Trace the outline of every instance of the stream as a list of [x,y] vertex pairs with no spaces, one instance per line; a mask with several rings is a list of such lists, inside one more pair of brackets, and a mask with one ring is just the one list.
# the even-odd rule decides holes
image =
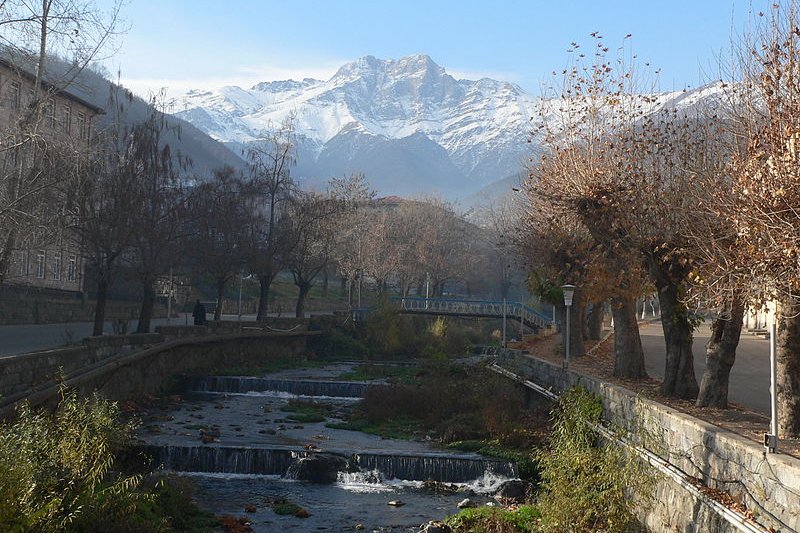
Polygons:
[[[370,387],[387,386],[383,381],[357,382],[338,380],[340,375],[353,369],[354,364],[333,364],[322,368],[289,370],[261,377],[210,376],[184,379],[182,400],[167,410],[155,408],[145,411],[140,436],[154,461],[154,468],[193,477],[196,487],[195,498],[199,505],[221,515],[246,516],[255,532],[288,531],[418,531],[421,524],[458,512],[457,504],[467,497],[478,505],[493,504],[492,494],[507,480],[516,478],[515,464],[470,453],[449,453],[428,442],[387,439],[359,432],[326,427],[326,423],[341,421]],[[308,423],[288,420],[292,413],[282,410],[292,399],[324,405],[326,421]],[[331,483],[300,481],[301,464],[323,457],[332,457],[338,465],[333,467]],[[306,518],[276,515],[269,503],[284,498],[306,509],[311,515]]]

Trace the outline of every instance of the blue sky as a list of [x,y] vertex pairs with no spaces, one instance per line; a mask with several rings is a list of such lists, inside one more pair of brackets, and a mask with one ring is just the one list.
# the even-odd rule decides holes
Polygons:
[[557,0],[483,0],[404,0],[400,1],[332,0],[128,0],[122,12],[129,30],[119,38],[117,53],[104,63],[114,75],[119,69],[124,83],[142,95],[166,86],[175,95],[189,88],[207,88],[225,85],[250,86],[259,81],[306,77],[329,78],[342,63],[370,54],[385,59],[425,52],[457,78],[475,78],[486,76],[517,83],[534,94],[552,71],[566,66],[570,42],[589,43],[588,33],[598,30],[615,49],[629,32],[635,55],[662,69],[660,89],[669,90],[693,86],[718,76],[715,57],[729,48],[731,34],[743,31],[752,10],[766,9],[770,2],[763,0],[638,0]]

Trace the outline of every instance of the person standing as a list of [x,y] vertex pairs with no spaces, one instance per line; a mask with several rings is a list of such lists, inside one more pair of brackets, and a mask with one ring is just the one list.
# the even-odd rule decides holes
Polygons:
[[199,299],[195,303],[194,309],[192,314],[194,319],[194,325],[206,325],[206,310],[204,304],[201,303]]

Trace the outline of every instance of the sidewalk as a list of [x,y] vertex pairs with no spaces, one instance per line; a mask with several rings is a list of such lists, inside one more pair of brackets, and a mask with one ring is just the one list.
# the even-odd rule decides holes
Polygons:
[[[664,357],[663,351],[659,354],[656,342],[660,340],[663,349],[663,335],[659,336],[661,328],[659,323],[641,325],[643,347],[647,342],[646,365],[651,377],[644,380],[626,380],[613,377],[613,337],[607,340],[589,356],[570,359],[570,369],[619,385],[653,400],[738,434],[758,443],[763,444],[763,434],[769,429],[769,416],[746,404],[738,404],[736,399],[742,394],[749,398],[750,390],[761,391],[758,382],[752,387],[745,386],[748,379],[759,379],[760,373],[768,373],[768,362],[762,359],[760,342],[766,345],[768,358],[768,342],[742,334],[742,340],[746,348],[741,358],[737,349],[737,360],[732,370],[729,396],[732,400],[729,409],[697,408],[693,401],[682,400],[666,397],[660,393],[660,378],[663,374]],[[560,365],[563,358],[560,334],[527,343],[525,349],[533,355]],[[780,439],[779,451],[800,458],[800,439]],[[705,367],[704,340],[700,331],[695,341],[695,370]],[[584,345],[588,351],[596,341],[589,341]],[[703,356],[698,357],[698,346]],[[697,373],[697,379],[701,379],[702,373]],[[768,376],[767,383],[766,394],[768,394]],[[762,369],[758,371],[759,361]]]

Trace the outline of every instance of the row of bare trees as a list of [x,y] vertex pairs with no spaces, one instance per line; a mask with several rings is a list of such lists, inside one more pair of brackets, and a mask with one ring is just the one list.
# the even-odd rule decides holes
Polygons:
[[383,293],[390,289],[403,297],[413,293],[435,297],[442,296],[447,287],[469,295],[477,293],[507,296],[509,285],[504,283],[505,266],[510,262],[504,257],[500,257],[492,229],[479,227],[471,222],[451,204],[436,198],[410,199],[389,198],[375,199],[362,176],[356,176],[351,185],[358,184],[347,192],[351,207],[338,221],[332,248],[332,260],[339,274],[352,288],[364,278],[372,280],[378,291]]
[[[661,389],[665,395],[695,400],[699,406],[727,407],[728,376],[734,361],[745,309],[777,300],[780,427],[783,434],[800,435],[800,269],[798,265],[800,186],[800,60],[798,4],[792,0],[756,17],[753,33],[736,45],[732,63],[736,80],[709,86],[712,96],[692,105],[666,104],[630,58],[627,48],[615,58],[597,34],[591,51],[574,50],[575,62],[563,71],[559,82],[543,102],[535,134],[547,150],[531,165],[520,206],[522,230],[513,239],[532,272],[531,285],[541,293],[555,290],[564,282],[581,286],[577,308],[609,301],[615,324],[615,376],[637,380],[646,376],[635,311],[636,298],[653,290],[659,295],[666,350],[665,371]],[[699,384],[694,372],[692,345],[698,310],[710,310],[713,314],[706,369]]]

